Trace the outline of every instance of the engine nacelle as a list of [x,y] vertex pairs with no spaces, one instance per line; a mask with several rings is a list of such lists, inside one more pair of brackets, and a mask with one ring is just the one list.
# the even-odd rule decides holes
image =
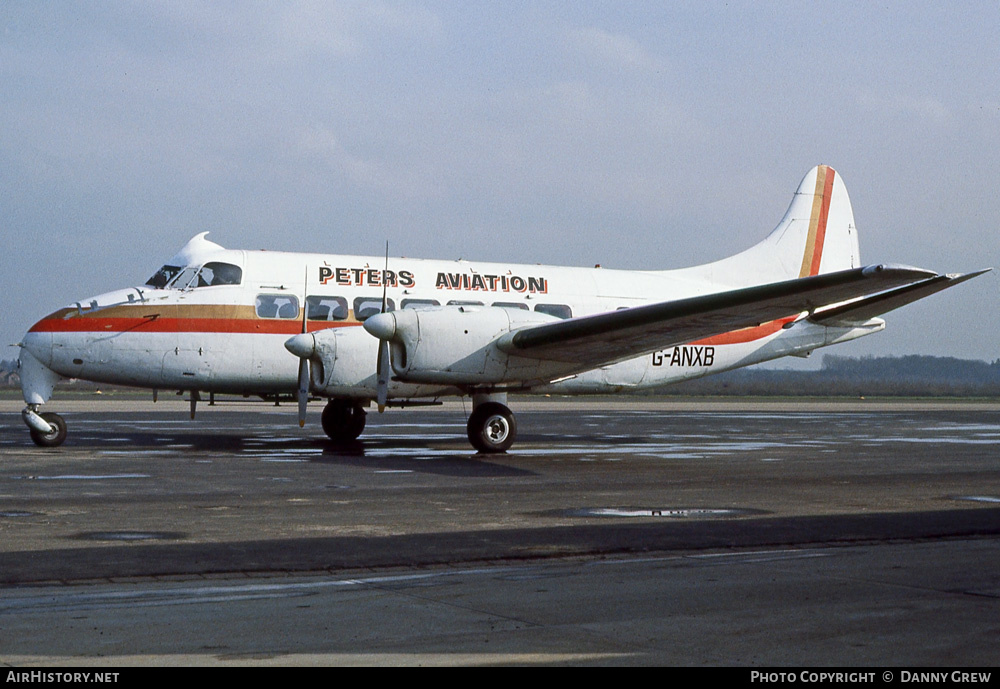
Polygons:
[[566,364],[521,357],[501,351],[496,344],[498,338],[520,327],[559,320],[551,315],[523,310],[494,307],[452,306],[421,310],[406,310],[389,312],[371,317],[365,323],[365,329],[376,337],[390,341],[392,368],[397,378],[406,382],[444,384],[489,384],[512,383],[554,377]]
[[313,392],[348,397],[362,397],[366,394],[375,394],[376,385],[375,366],[378,342],[360,327],[336,327],[294,336],[285,343],[285,347],[293,354],[308,361],[310,368],[310,388]]

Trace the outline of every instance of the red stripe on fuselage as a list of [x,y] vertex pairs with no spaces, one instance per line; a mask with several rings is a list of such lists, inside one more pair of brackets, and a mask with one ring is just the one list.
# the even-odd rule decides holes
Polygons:
[[[51,318],[40,321],[31,328],[30,332],[122,333],[126,332],[147,333],[159,333],[278,334],[292,336],[301,332],[301,322],[296,320],[197,318],[89,318]],[[787,323],[793,321],[795,317],[788,317],[753,327],[729,332],[695,341],[689,344],[707,345],[743,344],[767,337],[777,332]],[[308,332],[332,328],[360,326],[360,322],[308,322]]]
[[733,331],[691,342],[692,345],[724,345],[749,343],[769,336],[781,330],[784,325],[795,320],[796,317],[789,317],[765,323],[759,326]]
[[[301,320],[198,318],[110,318],[88,317],[84,318],[51,318],[40,321],[31,328],[30,332],[70,332],[115,333],[133,332],[142,333],[211,333],[232,334],[236,333],[296,335],[302,332]],[[330,328],[359,326],[359,322],[314,322],[307,322],[309,332]]]

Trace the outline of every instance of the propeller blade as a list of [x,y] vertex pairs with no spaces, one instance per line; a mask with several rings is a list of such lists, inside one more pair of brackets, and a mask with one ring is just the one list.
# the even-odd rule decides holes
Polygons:
[[300,428],[304,426],[306,418],[307,405],[309,396],[309,364],[307,359],[303,358],[299,360],[298,379],[298,419]]
[[387,241],[386,243],[385,260],[384,268],[382,276],[383,287],[383,291],[381,309],[381,313],[385,313],[387,309],[387,288],[388,266],[388,258],[389,246]]
[[389,349],[389,344],[387,340],[379,340],[377,372],[377,403],[379,412],[384,411],[387,401],[389,377],[391,368]]
[[[300,428],[304,427],[306,418],[309,393],[309,363],[307,357],[301,357],[299,362],[297,399],[298,405],[298,420]],[[307,335],[308,293],[308,266],[306,266],[305,271],[302,311],[302,335]]]
[[302,329],[301,331],[303,334],[307,332],[308,299],[308,268],[307,266],[305,277],[303,298],[302,321]]

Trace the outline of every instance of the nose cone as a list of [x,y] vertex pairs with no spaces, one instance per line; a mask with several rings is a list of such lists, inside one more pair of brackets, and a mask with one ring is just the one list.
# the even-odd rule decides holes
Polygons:
[[22,338],[21,344],[22,352],[25,350],[31,354],[35,360],[47,366],[52,365],[52,358],[53,338],[52,333],[42,329],[47,323],[47,319],[43,319],[34,325]]
[[22,347],[19,357],[18,367],[19,371],[23,398],[27,404],[44,404],[51,397],[54,386],[60,378],[59,374],[49,368],[33,355],[33,351],[26,344]]
[[385,312],[370,317],[362,324],[365,330],[380,340],[390,340],[395,336],[397,324],[396,318],[394,312]]
[[314,354],[316,349],[315,336],[311,333],[302,333],[289,338],[284,344],[285,348],[294,355],[303,359],[311,358]]

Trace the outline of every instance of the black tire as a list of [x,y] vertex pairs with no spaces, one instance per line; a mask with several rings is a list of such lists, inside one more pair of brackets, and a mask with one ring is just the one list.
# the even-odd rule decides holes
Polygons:
[[486,402],[475,409],[470,416],[467,425],[468,438],[473,447],[480,453],[502,453],[507,451],[516,439],[517,427],[514,415],[505,405],[495,402]]
[[360,405],[349,400],[331,400],[323,410],[321,421],[324,431],[332,441],[339,443],[347,443],[356,440],[364,430],[366,422],[366,412]]
[[67,426],[63,418],[58,414],[49,412],[38,415],[49,424],[53,429],[52,433],[44,434],[32,428],[28,428],[32,440],[35,444],[41,447],[56,447],[61,445],[65,441],[67,434]]

